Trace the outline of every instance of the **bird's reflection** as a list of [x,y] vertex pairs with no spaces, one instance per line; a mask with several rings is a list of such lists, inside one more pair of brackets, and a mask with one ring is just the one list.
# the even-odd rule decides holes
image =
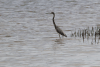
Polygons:
[[[60,46],[64,44],[64,40],[62,39],[55,39],[55,43],[52,45],[53,51],[55,51],[59,50],[61,47]],[[55,53],[57,52],[53,52]]]
[[54,41],[58,44],[64,44],[63,41],[63,39],[57,39]]

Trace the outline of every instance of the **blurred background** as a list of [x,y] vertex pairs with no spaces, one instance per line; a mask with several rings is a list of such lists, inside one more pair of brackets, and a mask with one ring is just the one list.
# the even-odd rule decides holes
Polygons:
[[[0,67],[99,67],[100,65],[100,49],[99,38],[95,43],[95,34],[94,34],[87,39],[88,38],[84,38],[84,42],[82,37],[75,36],[74,33],[78,31],[79,30],[87,29],[92,30],[93,27],[95,31],[97,30],[97,26],[100,26],[100,0],[0,0]],[[55,30],[52,20],[53,15],[46,14],[46,13],[55,12],[55,22],[64,32],[68,37],[59,38],[59,36],[57,32]]]

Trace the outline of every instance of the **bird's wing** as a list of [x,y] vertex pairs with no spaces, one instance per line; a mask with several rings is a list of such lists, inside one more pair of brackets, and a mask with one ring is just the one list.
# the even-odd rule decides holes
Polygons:
[[56,25],[56,30],[59,34],[64,35],[64,32],[57,26]]

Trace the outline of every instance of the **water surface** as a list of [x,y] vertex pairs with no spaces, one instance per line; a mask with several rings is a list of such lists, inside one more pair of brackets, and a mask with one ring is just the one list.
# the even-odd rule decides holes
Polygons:
[[[100,65],[100,44],[95,43],[93,39],[93,43],[91,44],[92,39],[90,38],[89,40],[85,39],[84,42],[84,44],[82,38],[78,37],[72,37],[70,36],[71,32],[72,30],[72,32],[78,29],[85,29],[85,28],[94,26],[94,27],[99,24],[100,20],[100,1],[98,0],[85,0],[87,1],[81,0],[54,0],[56,1],[50,0],[0,0],[0,60],[0,67],[99,67]],[[50,12],[55,12],[56,14],[55,21],[58,26],[65,32],[68,37],[64,37],[60,39],[54,28],[54,26],[52,22],[52,15],[47,14],[45,14]]]

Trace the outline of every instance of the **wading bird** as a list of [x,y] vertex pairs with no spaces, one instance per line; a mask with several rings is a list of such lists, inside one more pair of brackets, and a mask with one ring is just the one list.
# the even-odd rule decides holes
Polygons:
[[60,38],[60,35],[67,37],[66,33],[65,35],[64,33],[55,23],[54,19],[55,17],[55,13],[53,12],[49,13],[45,13],[48,14],[53,14],[53,20],[52,18],[54,26],[56,30],[59,35]]

